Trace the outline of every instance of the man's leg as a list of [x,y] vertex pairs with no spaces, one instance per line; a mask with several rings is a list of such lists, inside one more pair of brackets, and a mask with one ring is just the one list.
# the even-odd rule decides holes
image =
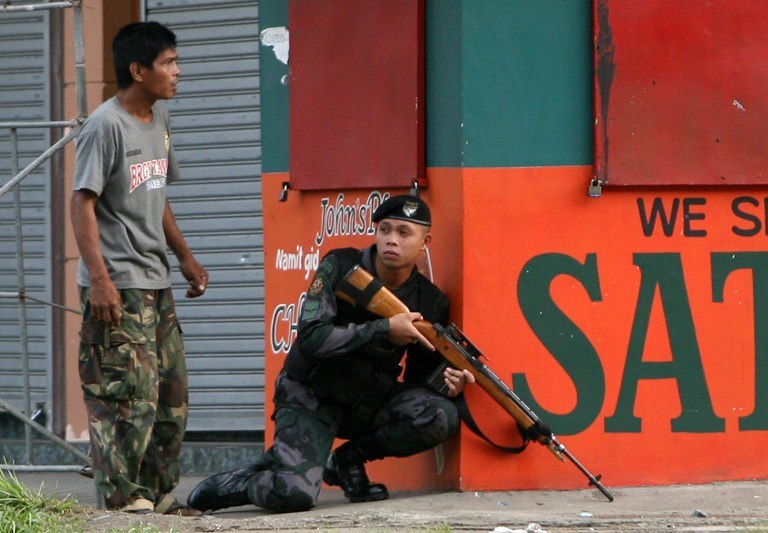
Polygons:
[[154,495],[150,489],[139,483],[139,467],[148,444],[155,417],[157,398],[157,371],[153,345],[149,342],[145,325],[152,312],[143,303],[141,290],[121,291],[123,308],[120,328],[109,327],[91,315],[88,289],[82,289],[81,294],[83,313],[79,359],[79,369],[85,404],[88,412],[91,443],[91,453],[94,463],[94,477],[109,508],[127,507],[131,511],[152,511]]
[[276,512],[294,512],[308,510],[316,505],[322,483],[323,465],[330,451],[335,434],[329,425],[314,414],[303,410],[283,407],[277,410],[275,418],[275,435],[272,447],[266,452],[261,460],[267,468],[254,476],[248,483],[248,496],[252,503],[264,509]]
[[316,504],[322,484],[323,464],[331,448],[335,432],[328,423],[307,410],[279,407],[275,415],[275,434],[273,443],[256,464],[237,470],[212,476],[200,483],[189,495],[188,505],[201,510],[214,510],[250,503],[272,512],[296,512],[310,509]]
[[[424,387],[406,387],[393,394],[376,414],[372,431],[354,436],[336,449],[327,462],[324,477],[325,483],[342,486],[347,498],[353,502],[382,500],[388,497],[387,487],[378,483],[370,483],[364,469],[365,462],[389,456],[405,457],[431,449],[441,443],[458,430],[460,419],[452,401]],[[353,428],[346,427],[342,429],[342,436]]]
[[[371,452],[367,453],[366,460],[374,460],[384,456],[407,457],[430,449],[445,441],[459,429],[460,419],[453,401],[425,387],[408,387],[392,395],[376,415],[373,433],[358,439],[363,449],[370,448]],[[352,439],[353,446],[357,439]]]
[[158,397],[156,417],[151,436],[140,470],[140,484],[151,488],[156,493],[155,512],[163,513],[186,514],[186,510],[169,495],[179,482],[179,457],[186,428],[188,411],[188,383],[183,342],[177,318],[171,288],[163,290],[147,292],[147,305],[153,307],[156,319],[155,338],[157,350],[158,382]]

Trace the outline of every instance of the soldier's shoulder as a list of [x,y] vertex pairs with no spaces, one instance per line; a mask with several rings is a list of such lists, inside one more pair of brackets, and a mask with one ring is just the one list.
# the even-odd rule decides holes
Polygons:
[[337,248],[329,251],[323,258],[323,260],[329,259],[334,260],[338,262],[354,262],[359,260],[360,256],[360,250],[356,248],[350,247],[345,248]]
[[359,258],[360,254],[358,249],[352,248],[338,248],[330,251],[322,257],[318,270],[318,274],[324,275],[327,279],[333,283],[338,282],[343,275],[353,266],[359,263]]

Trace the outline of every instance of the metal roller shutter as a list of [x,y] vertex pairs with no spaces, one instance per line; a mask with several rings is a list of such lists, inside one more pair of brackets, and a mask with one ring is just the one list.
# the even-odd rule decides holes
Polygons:
[[[40,10],[25,12],[0,12],[0,122],[31,122],[50,121],[50,35],[49,12]],[[23,253],[26,294],[50,302],[51,297],[50,166],[46,164],[34,171],[21,182]],[[0,298],[0,397],[18,409],[25,410],[19,303],[17,298]],[[51,362],[51,311],[49,307],[27,302],[28,354],[32,410],[39,401],[50,405],[51,391],[50,370]],[[0,292],[16,293],[18,289],[14,194],[12,190],[0,198]],[[18,165],[21,170],[51,146],[49,128],[18,128]],[[14,176],[10,129],[0,127],[0,185],[4,185]]]
[[164,23],[176,32],[179,42],[181,80],[177,96],[167,104],[171,112],[173,141],[180,161],[183,179],[169,188],[173,209],[178,222],[197,258],[210,273],[210,284],[205,296],[196,300],[184,300],[185,283],[177,269],[174,273],[174,292],[185,338],[190,384],[190,408],[189,431],[251,431],[264,429],[264,286],[261,184],[261,143],[258,57],[259,47],[258,3],[253,0],[228,1],[192,0],[146,0],[146,19]]

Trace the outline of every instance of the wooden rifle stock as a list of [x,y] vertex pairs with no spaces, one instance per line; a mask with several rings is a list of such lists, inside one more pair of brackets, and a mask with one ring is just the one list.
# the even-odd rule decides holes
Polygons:
[[[600,483],[600,476],[594,476],[560,443],[552,432],[524,402],[486,365],[479,358],[484,356],[464,335],[455,325],[446,327],[423,320],[417,320],[413,324],[447,361],[456,368],[469,370],[475,378],[477,384],[509,414],[515,419],[525,439],[534,440],[547,447],[562,461],[569,460],[588,478],[589,484],[596,487],[611,502],[615,497]],[[384,318],[390,318],[394,315],[410,311],[406,305],[400,300],[376,278],[359,266],[355,266],[348,272],[336,293],[339,298]]]

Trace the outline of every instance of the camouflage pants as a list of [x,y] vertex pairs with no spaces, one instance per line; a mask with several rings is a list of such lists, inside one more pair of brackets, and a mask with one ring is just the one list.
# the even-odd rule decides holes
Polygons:
[[111,327],[93,317],[90,308],[88,288],[80,288],[83,319],[80,335],[79,370],[88,415],[92,457],[96,482],[109,508],[118,508],[134,498],[143,498],[157,503],[177,485],[179,478],[178,457],[186,427],[188,389],[184,350],[171,290],[120,290],[123,305],[120,328]]
[[275,434],[273,443],[260,460],[258,466],[261,470],[248,481],[248,496],[252,503],[264,509],[276,512],[293,512],[306,510],[316,505],[321,487],[323,467],[336,437],[350,438],[349,443],[359,443],[365,454],[364,460],[379,459],[388,456],[405,457],[436,447],[459,429],[459,416],[452,401],[425,387],[399,386],[387,399],[371,420],[360,420],[351,412],[344,412],[321,402],[313,411],[301,405],[308,397],[313,404],[310,391],[282,375],[278,379],[278,396],[288,388],[293,402],[279,405],[275,412]]

